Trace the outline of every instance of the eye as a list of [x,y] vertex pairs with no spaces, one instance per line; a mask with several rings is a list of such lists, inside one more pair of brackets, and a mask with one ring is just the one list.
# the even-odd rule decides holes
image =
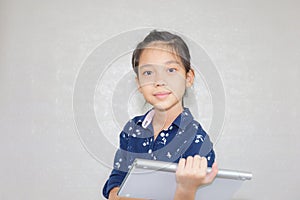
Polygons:
[[177,69],[175,68],[168,68],[168,70],[167,71],[171,73],[173,73],[177,71]]
[[142,74],[145,76],[150,76],[152,73],[152,71],[144,71]]

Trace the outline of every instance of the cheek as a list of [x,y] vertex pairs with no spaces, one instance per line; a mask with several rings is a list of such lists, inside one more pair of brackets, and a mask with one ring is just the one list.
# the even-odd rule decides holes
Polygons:
[[142,80],[140,80],[139,85],[140,89],[144,90],[148,90],[155,84],[151,81],[148,81],[146,82]]
[[152,85],[154,84],[145,84],[140,87],[140,92],[145,96],[146,96],[152,93],[153,88]]
[[168,85],[171,90],[179,95],[183,95],[185,91],[186,87],[186,82],[184,78],[182,77],[178,78],[177,78],[173,80],[169,80]]

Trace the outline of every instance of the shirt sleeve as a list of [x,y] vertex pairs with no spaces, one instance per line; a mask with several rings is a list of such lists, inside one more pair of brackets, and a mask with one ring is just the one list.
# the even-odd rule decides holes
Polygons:
[[208,163],[208,167],[212,167],[213,162],[214,164],[215,158],[215,153],[213,149],[213,143],[212,143],[208,134],[206,134],[204,138],[200,148],[199,151],[199,155],[202,156],[206,157]]
[[114,160],[113,169],[110,175],[103,188],[102,193],[104,197],[108,199],[109,194],[110,190],[114,188],[115,187],[119,187],[124,179],[127,173],[128,169],[127,152],[128,137],[130,129],[132,122],[133,121],[129,121],[125,126],[123,130],[120,134],[120,146],[115,154]]
[[215,153],[213,149],[213,144],[210,139],[209,135],[202,129],[201,125],[199,125],[195,136],[191,143],[189,147],[184,154],[183,157],[193,156],[198,154],[199,155],[206,158],[208,162],[208,167],[211,167],[215,160]]
[[106,182],[103,188],[102,193],[104,197],[108,199],[109,195],[109,192],[115,187],[119,187],[121,184],[127,173],[122,171],[113,169],[108,180]]

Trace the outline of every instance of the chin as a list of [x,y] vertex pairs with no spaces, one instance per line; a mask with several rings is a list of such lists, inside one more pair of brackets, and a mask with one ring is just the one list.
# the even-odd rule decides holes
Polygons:
[[176,105],[174,104],[167,104],[163,103],[160,103],[153,105],[154,108],[160,111],[167,111],[174,107]]

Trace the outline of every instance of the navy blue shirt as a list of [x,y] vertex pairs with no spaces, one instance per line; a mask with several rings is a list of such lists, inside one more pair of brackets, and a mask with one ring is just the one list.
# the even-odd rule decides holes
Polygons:
[[106,182],[103,189],[103,194],[107,199],[111,189],[120,186],[135,158],[139,158],[172,162],[178,163],[180,158],[185,158],[189,156],[199,155],[207,158],[208,166],[211,167],[215,159],[215,154],[213,150],[213,145],[208,136],[201,126],[193,117],[188,108],[184,108],[184,110],[173,122],[167,129],[161,131],[154,140],[154,130],[151,121],[154,114],[154,110],[150,110],[144,115],[135,117],[128,122],[120,134],[120,146],[115,155],[114,162],[114,167],[109,178]]

